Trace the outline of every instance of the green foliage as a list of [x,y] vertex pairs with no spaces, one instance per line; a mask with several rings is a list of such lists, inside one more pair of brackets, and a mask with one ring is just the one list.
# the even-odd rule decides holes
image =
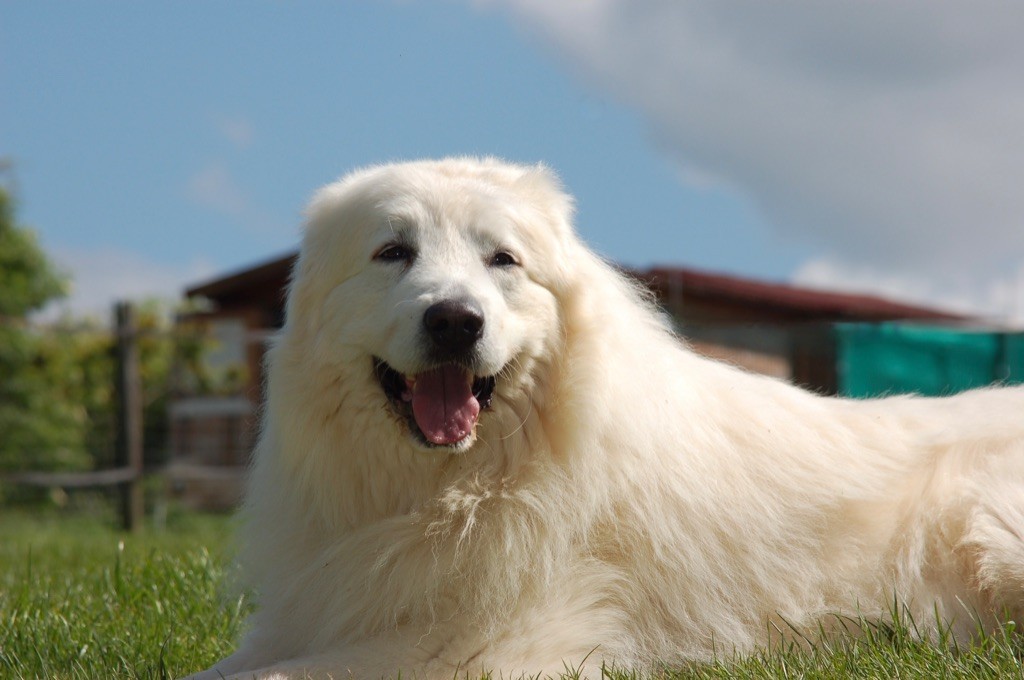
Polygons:
[[[66,318],[35,330],[37,339],[35,369],[50,388],[51,402],[54,408],[66,408],[72,416],[75,426],[64,431],[72,431],[76,438],[64,443],[63,450],[79,452],[86,458],[85,467],[103,468],[115,465],[113,454],[116,442],[117,394],[116,338],[109,328],[94,320]],[[173,391],[174,375],[190,361],[199,361],[204,347],[202,337],[186,329],[174,329],[165,304],[156,299],[137,304],[135,311],[137,355],[142,386],[145,460],[150,465],[165,462],[167,448],[169,400]],[[38,456],[7,463],[7,469],[17,469],[26,465],[32,469],[46,469]]]
[[41,308],[48,302],[66,293],[66,282],[50,264],[32,232],[15,224],[14,209],[8,191],[0,185],[0,318],[23,319],[30,313]]
[[30,231],[15,224],[12,202],[6,189],[0,185],[0,469],[77,469],[88,465],[83,439],[84,412],[78,406],[63,399],[60,385],[55,383],[46,340],[39,331],[27,324],[28,315],[63,294],[65,283],[49,262]]

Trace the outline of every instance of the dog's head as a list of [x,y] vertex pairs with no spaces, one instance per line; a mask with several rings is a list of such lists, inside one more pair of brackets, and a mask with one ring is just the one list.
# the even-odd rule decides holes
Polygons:
[[356,172],[320,191],[311,204],[305,237],[289,294],[285,337],[299,344],[316,371],[337,371],[364,386],[362,407],[389,410],[390,420],[416,447],[454,451],[466,450],[474,443],[478,423],[527,366],[551,352],[560,335],[557,290],[565,284],[573,238],[570,225],[571,203],[551,173],[542,167],[521,167],[490,160],[453,159],[382,166]]

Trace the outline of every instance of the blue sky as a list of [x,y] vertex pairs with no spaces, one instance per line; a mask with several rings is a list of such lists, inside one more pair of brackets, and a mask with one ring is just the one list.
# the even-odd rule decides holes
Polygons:
[[[887,17],[889,32],[878,34],[877,17],[840,9],[830,15],[799,1],[773,13],[751,4],[742,17],[721,15],[712,3],[678,3],[665,0],[283,3],[257,1],[212,3],[10,2],[0,6],[0,155],[13,162],[20,216],[76,280],[72,309],[102,310],[114,296],[172,295],[186,285],[267,259],[297,246],[303,204],[317,187],[358,166],[390,160],[469,154],[548,163],[578,200],[578,232],[601,253],[628,265],[672,264],[835,288],[861,290],[1013,317],[1024,282],[1024,204],[1007,197],[1024,175],[1019,161],[1024,90],[1020,82],[1019,11],[975,21],[966,37],[942,27],[959,20],[952,8],[944,24],[924,25],[943,6]],[[999,180],[964,186],[980,173]],[[965,107],[966,92],[980,105]]]

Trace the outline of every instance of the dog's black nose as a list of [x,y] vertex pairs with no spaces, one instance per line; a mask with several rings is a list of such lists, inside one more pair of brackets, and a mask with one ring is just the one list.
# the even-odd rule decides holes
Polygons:
[[456,300],[444,300],[430,306],[423,315],[423,324],[437,351],[452,356],[462,354],[470,350],[483,334],[484,316],[479,304],[472,300],[458,299]]

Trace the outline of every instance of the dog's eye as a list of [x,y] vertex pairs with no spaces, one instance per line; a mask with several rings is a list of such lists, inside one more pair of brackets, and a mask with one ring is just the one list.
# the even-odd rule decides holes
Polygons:
[[491,266],[506,267],[517,265],[518,263],[513,255],[506,251],[497,251],[491,258],[489,263]]
[[407,262],[413,259],[413,253],[412,249],[404,245],[398,244],[388,244],[378,251],[374,257],[375,260],[390,262]]

